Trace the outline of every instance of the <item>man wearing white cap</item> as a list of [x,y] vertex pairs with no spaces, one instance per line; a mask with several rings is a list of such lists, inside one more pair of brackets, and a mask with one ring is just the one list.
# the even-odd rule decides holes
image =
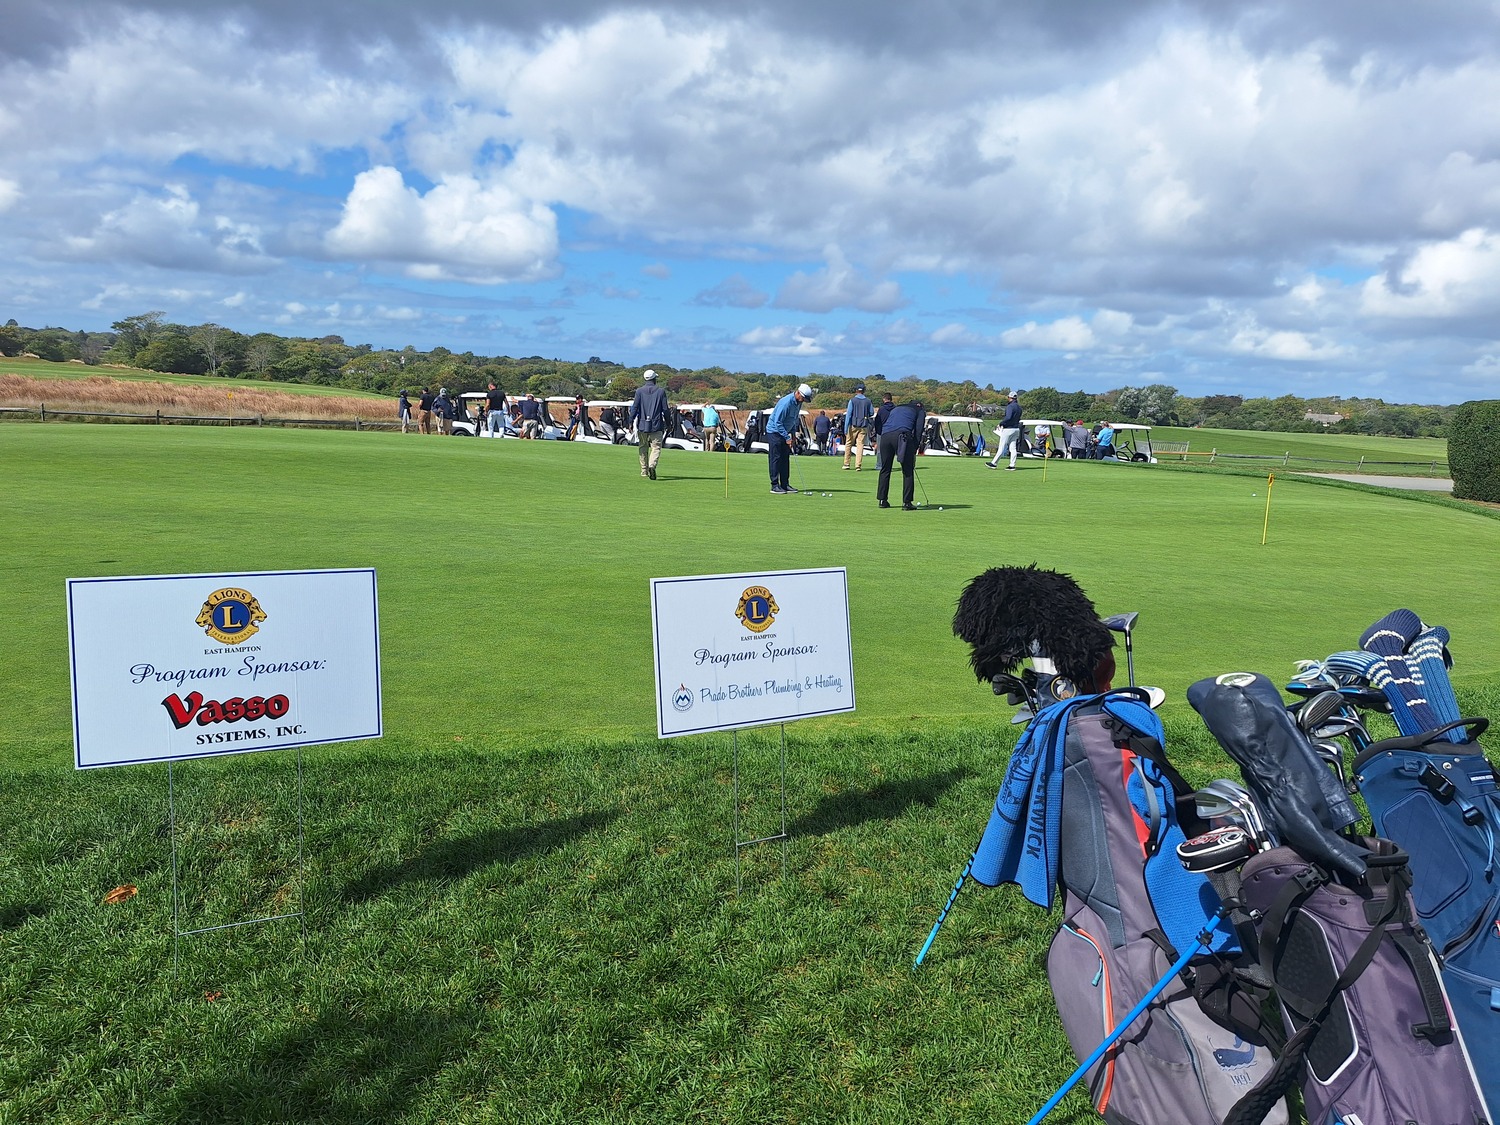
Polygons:
[[775,494],[797,493],[789,484],[790,456],[789,444],[795,435],[800,432],[800,404],[810,400],[813,395],[812,388],[804,383],[778,401],[766,425],[771,492]]
[[629,412],[629,424],[635,426],[638,441],[641,475],[652,480],[656,480],[656,468],[666,435],[668,408],[666,392],[657,385],[657,372],[648,368],[643,374],[644,383],[636,391]]

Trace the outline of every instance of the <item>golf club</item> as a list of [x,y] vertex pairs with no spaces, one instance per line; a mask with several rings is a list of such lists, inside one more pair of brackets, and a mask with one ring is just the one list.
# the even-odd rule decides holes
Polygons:
[[920,471],[914,469],[913,474],[922,492],[923,500],[923,506],[930,507],[930,501],[925,489],[925,485],[922,480]]
[[1218,779],[1191,795],[1200,816],[1206,819],[1229,818],[1239,821],[1251,835],[1259,850],[1268,850],[1275,842],[1267,827],[1256,800],[1242,784],[1226,779]]
[[1133,666],[1132,630],[1134,623],[1139,615],[1137,611],[1112,615],[1102,619],[1102,623],[1112,631],[1123,633],[1127,659],[1128,682],[1131,687],[1135,686]]

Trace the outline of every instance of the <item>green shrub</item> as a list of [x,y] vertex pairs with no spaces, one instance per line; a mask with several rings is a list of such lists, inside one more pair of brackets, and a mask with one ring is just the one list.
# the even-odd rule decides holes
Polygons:
[[1500,432],[1500,400],[1466,402],[1455,408],[1449,430],[1449,461],[1454,483],[1454,498],[1500,503],[1500,448],[1496,445]]

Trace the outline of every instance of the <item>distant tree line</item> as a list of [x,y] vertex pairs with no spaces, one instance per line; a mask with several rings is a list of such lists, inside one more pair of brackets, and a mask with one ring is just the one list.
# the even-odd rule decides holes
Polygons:
[[[149,311],[114,322],[109,332],[22,327],[13,318],[0,329],[0,355],[33,354],[45,360],[124,365],[160,372],[305,383],[392,394],[401,389],[443,386],[454,392],[485,389],[491,381],[509,393],[629,399],[647,365],[657,370],[675,402],[711,401],[754,409],[770,406],[803,377],[755,372],[731,372],[723,368],[680,369],[661,363],[630,367],[594,356],[583,362],[540,357],[484,356],[438,347],[424,353],[411,346],[398,350],[347,344],[341,336],[284,337],[269,333],[247,335],[214,323],[191,326],[168,322],[163,311]],[[1028,419],[1139,421],[1147,424],[1288,432],[1320,432],[1445,437],[1454,407],[1388,404],[1376,398],[1244,398],[1238,395],[1183,396],[1166,384],[1121,387],[1100,393],[1040,387],[1019,392]],[[1003,409],[1008,388],[981,388],[974,380],[888,379],[879,373],[860,378],[813,374],[806,377],[817,391],[814,408],[839,408],[860,382],[877,402],[887,389],[898,398],[919,397],[935,412],[990,415]],[[1308,415],[1341,416],[1329,425]]]

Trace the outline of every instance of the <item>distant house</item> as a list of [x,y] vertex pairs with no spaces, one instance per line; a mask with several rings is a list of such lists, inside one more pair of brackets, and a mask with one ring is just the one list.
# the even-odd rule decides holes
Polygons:
[[1304,420],[1315,422],[1327,427],[1338,423],[1345,420],[1346,416],[1341,414],[1323,414],[1311,412],[1304,413]]

